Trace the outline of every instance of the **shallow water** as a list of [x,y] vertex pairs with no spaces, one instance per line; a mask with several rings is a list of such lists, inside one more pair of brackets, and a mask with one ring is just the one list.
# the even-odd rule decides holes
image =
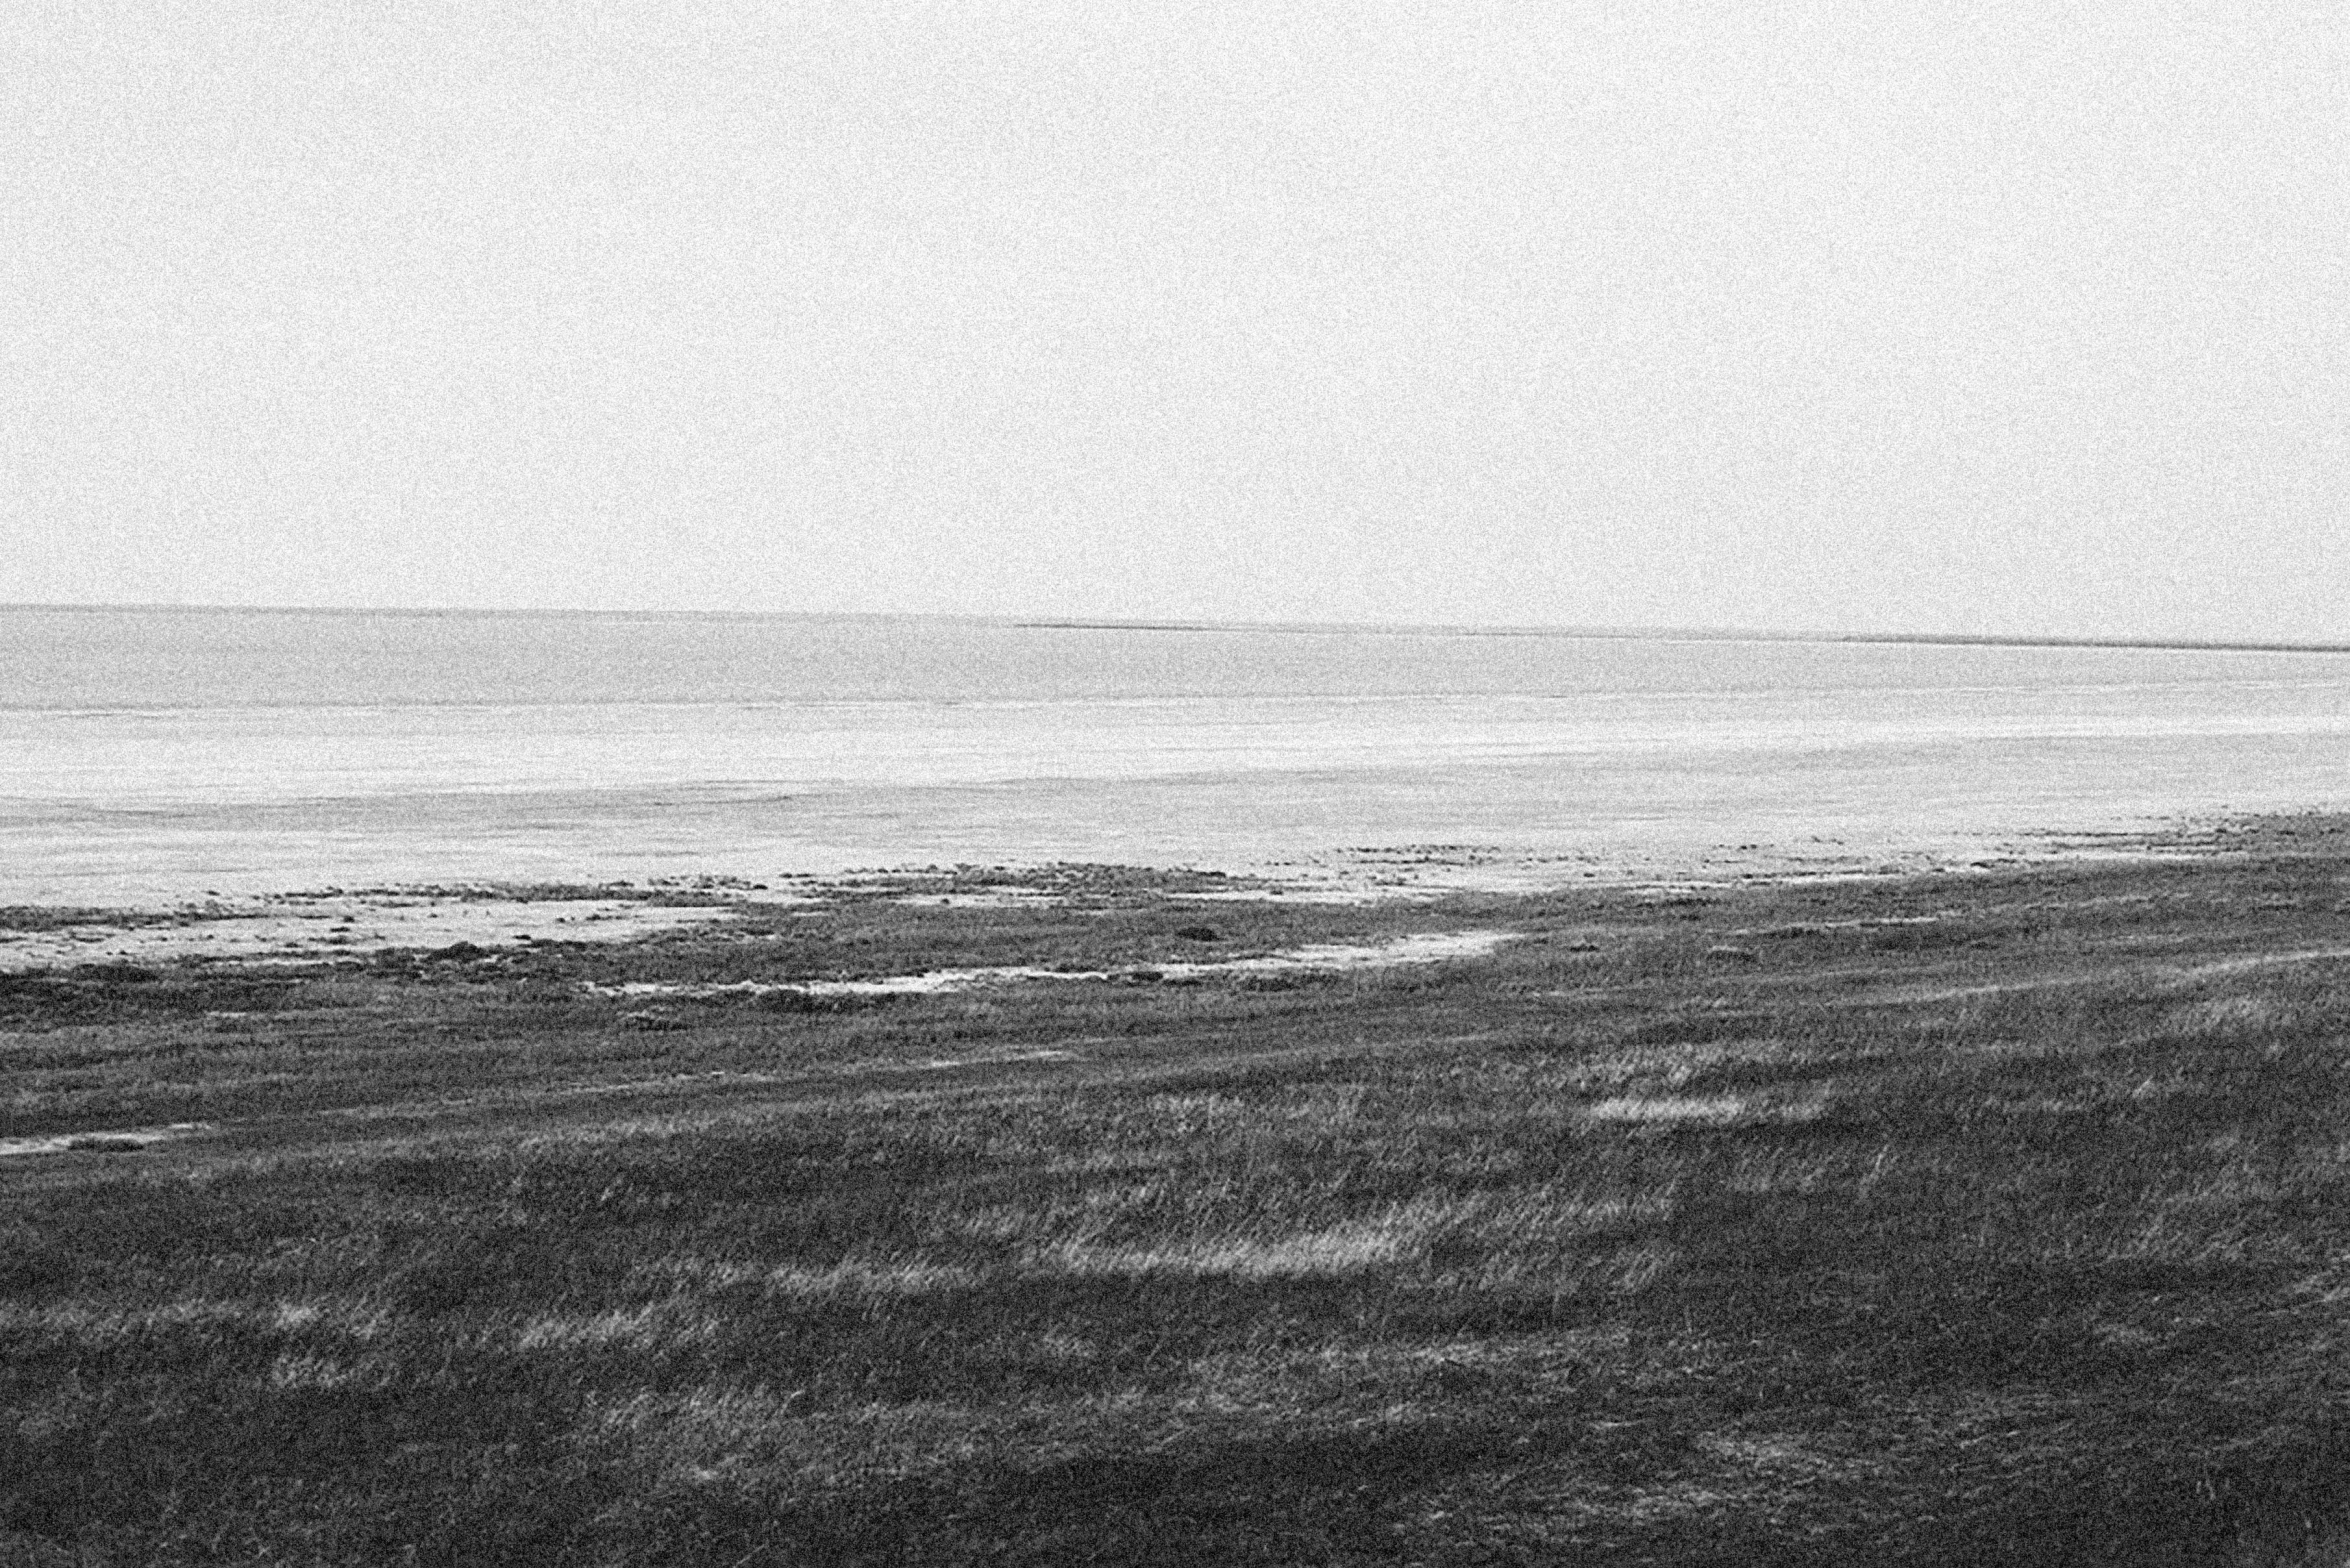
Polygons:
[[914,619],[302,615],[4,610],[0,625],[0,902],[123,904],[322,887],[458,881],[594,881],[1073,859],[1265,870],[1349,880],[1545,881],[1603,872],[1868,866],[1892,857],[1992,855],[2055,832],[2121,829],[2183,814],[2341,805],[2350,797],[2350,656],[2173,650],[2006,648],[1462,635],[1065,629]]

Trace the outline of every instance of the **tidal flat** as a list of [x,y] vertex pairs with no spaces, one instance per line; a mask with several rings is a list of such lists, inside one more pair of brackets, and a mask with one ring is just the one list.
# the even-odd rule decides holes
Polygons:
[[[181,956],[0,974],[0,1562],[345,1564],[2320,1564],[2350,1552],[2350,820],[2294,816],[2099,859],[1931,875],[1310,903],[1190,875],[1085,867],[881,877],[608,942],[500,940],[260,960]],[[889,987],[891,977],[984,973],[988,983]]]

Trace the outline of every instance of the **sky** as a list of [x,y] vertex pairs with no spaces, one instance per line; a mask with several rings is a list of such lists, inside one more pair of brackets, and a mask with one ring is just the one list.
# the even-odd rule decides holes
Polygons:
[[1419,3],[1183,0],[287,4],[17,0],[0,76],[0,601],[804,611],[2350,640],[2350,18],[2339,4]]

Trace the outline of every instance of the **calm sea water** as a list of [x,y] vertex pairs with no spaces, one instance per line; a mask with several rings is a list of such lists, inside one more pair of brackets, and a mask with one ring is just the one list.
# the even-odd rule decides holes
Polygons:
[[0,609],[0,901],[101,903],[384,883],[830,872],[850,867],[1078,859],[1376,873],[1393,863],[1430,861],[1477,880],[1568,878],[1581,872],[1979,853],[2030,834],[2128,827],[2173,815],[2350,804],[2350,657],[2318,654],[1885,645],[1384,632],[1158,631],[879,617],[647,617],[319,614]]

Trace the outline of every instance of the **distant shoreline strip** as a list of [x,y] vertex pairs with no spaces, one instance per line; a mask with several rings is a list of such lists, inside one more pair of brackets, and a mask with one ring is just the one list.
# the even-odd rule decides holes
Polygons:
[[1032,630],[1277,634],[1281,635],[1516,638],[1571,640],[1807,643],[1825,645],[1888,645],[2073,648],[2350,655],[2350,642],[1882,632],[1858,633],[1657,627],[1571,627],[1355,622],[1250,622],[1125,620],[1092,618],[1020,618],[920,612],[837,612],[409,607],[249,606],[154,603],[115,604],[3,602],[0,614],[25,612],[86,614],[137,613],[206,616],[516,620],[721,621],[926,621]]
[[1136,622],[1073,620],[1025,620],[1009,623],[1025,629],[1181,632],[1254,632],[1271,634],[1437,636],[1578,640],[1760,642],[1832,645],[1896,645],[2030,647],[2350,654],[2350,643],[2109,638],[1943,633],[1835,633],[1726,629],[1648,628],[1637,629],[1388,625],[1376,623],[1292,623]]

